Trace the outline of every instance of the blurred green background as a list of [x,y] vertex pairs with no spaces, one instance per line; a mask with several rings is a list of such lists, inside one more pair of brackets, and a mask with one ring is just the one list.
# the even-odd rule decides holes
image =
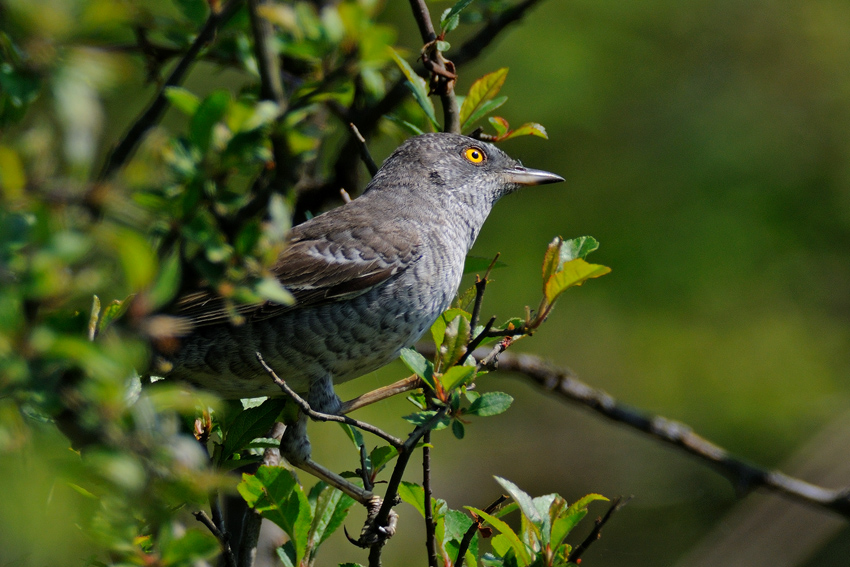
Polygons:
[[[539,353],[628,404],[681,421],[740,456],[765,466],[778,467],[850,406],[850,77],[850,3],[829,1],[605,1],[541,2],[520,25],[509,29],[481,59],[462,71],[459,92],[465,92],[472,78],[504,66],[511,68],[503,93],[511,97],[500,113],[514,125],[531,119],[546,125],[550,141],[522,137],[501,146],[527,165],[558,172],[567,183],[527,190],[503,200],[493,212],[473,252],[486,257],[500,251],[509,268],[495,272],[482,315],[515,316],[538,301],[539,261],[552,236],[594,235],[602,244],[591,260],[611,266],[614,272],[566,294],[542,331],[514,348]],[[499,375],[480,387],[506,389],[518,398],[511,410],[490,423],[469,427],[469,439],[457,443],[447,432],[437,437],[436,491],[454,506],[489,503],[499,489],[489,475],[507,476],[534,495],[556,491],[570,500],[588,492],[635,496],[586,555],[587,564],[613,566],[672,565],[714,527],[725,528],[725,515],[737,501],[732,485],[701,464],[655,442]],[[850,531],[838,523],[839,532],[800,565],[847,565]],[[417,38],[406,2],[392,2],[386,18],[405,30],[399,38]],[[391,379],[387,372],[352,383],[351,392]],[[800,515],[789,541],[813,526]],[[838,467],[849,447],[831,446]],[[744,550],[732,548],[725,557],[731,561]],[[396,543],[386,553],[405,554]]]
[[[508,267],[494,273],[482,315],[515,316],[539,301],[539,264],[547,243],[555,236],[593,235],[603,244],[590,260],[612,267],[613,273],[566,294],[541,332],[515,346],[574,369],[583,380],[630,405],[680,421],[743,458],[768,467],[781,467],[850,407],[850,3],[830,0],[697,0],[628,2],[551,0],[536,6],[520,24],[509,28],[481,58],[461,70],[458,92],[465,92],[476,77],[502,67],[511,68],[503,93],[511,98],[499,113],[515,125],[532,120],[544,124],[550,137],[509,140],[501,147],[527,165],[564,175],[566,184],[529,189],[498,204],[473,251],[485,257],[500,252]],[[463,442],[444,432],[435,434],[434,492],[453,508],[487,505],[500,493],[491,475],[505,476],[533,495],[557,491],[570,501],[589,492],[635,496],[585,556],[585,564],[625,567],[674,565],[712,530],[735,532],[726,515],[738,502],[732,486],[709,468],[641,435],[563,403],[505,375],[491,375],[479,387],[509,391],[517,400],[508,413],[470,426]],[[129,67],[107,100],[101,149],[116,140],[153,94],[140,64]],[[425,565],[417,514],[402,504],[402,533],[386,547],[385,565]],[[847,566],[850,529],[834,524],[796,565]],[[354,468],[354,452],[338,450],[343,436],[333,425],[310,426],[316,459],[335,468]],[[407,1],[388,1],[383,20],[399,28],[399,43],[415,52],[420,46]],[[201,95],[225,84],[237,90],[243,78],[198,64],[185,85]],[[400,434],[406,428],[397,416],[410,411],[402,399],[363,411],[358,417]],[[339,388],[344,399],[400,377],[405,370],[399,363]],[[322,565],[352,559],[352,549],[339,534],[321,556]],[[847,446],[826,444],[836,469],[849,452]],[[373,145],[376,160],[388,156],[393,144],[384,138]],[[799,516],[788,538],[818,527]],[[835,487],[818,476],[834,469],[829,463],[806,478]],[[359,511],[346,522],[353,534],[359,529]],[[744,552],[730,543],[725,550],[733,557]],[[435,16],[451,2],[433,2]],[[2,513],[11,513],[19,504],[10,501]]]

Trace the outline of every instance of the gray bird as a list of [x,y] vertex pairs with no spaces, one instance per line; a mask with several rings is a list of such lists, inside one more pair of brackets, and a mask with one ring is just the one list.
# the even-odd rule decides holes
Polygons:
[[[297,393],[303,393],[314,410],[334,414],[341,406],[332,384],[350,380],[387,364],[418,339],[449,306],[460,284],[465,258],[496,201],[523,186],[559,182],[564,178],[548,172],[526,168],[492,145],[461,135],[438,133],[418,136],[405,141],[385,162],[359,198],[292,228],[273,270],[297,301],[291,306],[270,303],[240,306],[246,322],[239,326],[232,325],[220,299],[202,291],[181,299],[177,314],[191,321],[193,332],[180,339],[180,348],[169,357],[169,378],[182,380],[231,398],[282,395],[255,357],[257,351]],[[284,434],[282,451],[295,465],[310,459],[304,419]]]

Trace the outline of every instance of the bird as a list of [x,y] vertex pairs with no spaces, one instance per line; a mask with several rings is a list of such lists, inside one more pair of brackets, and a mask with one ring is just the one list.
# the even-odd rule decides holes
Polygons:
[[[179,348],[163,356],[169,369],[165,376],[215,392],[225,399],[282,395],[256,357],[258,351],[296,393],[303,394],[312,409],[328,414],[338,411],[341,403],[332,386],[382,367],[398,357],[402,349],[412,346],[451,304],[461,282],[465,260],[495,202],[522,187],[565,181],[555,173],[527,168],[490,143],[458,134],[430,133],[408,138],[387,158],[358,198],[293,227],[286,238],[286,246],[271,270],[295,300],[291,306],[269,302],[237,306],[245,322],[234,325],[222,299],[207,290],[187,294],[177,302],[174,314],[189,323],[191,330],[179,339]],[[306,434],[306,418],[286,427],[280,451],[296,466],[310,461],[310,446]]]

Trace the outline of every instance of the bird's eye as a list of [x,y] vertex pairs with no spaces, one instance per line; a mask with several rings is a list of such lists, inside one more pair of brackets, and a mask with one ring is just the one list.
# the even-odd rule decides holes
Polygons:
[[478,148],[474,147],[470,147],[464,151],[464,157],[469,161],[475,164],[479,164],[483,162],[485,158],[484,152]]

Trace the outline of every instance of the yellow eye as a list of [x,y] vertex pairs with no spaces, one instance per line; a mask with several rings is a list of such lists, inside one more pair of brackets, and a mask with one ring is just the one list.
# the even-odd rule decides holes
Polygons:
[[471,162],[475,164],[479,164],[483,162],[485,158],[483,151],[474,147],[472,147],[465,150],[464,157]]

